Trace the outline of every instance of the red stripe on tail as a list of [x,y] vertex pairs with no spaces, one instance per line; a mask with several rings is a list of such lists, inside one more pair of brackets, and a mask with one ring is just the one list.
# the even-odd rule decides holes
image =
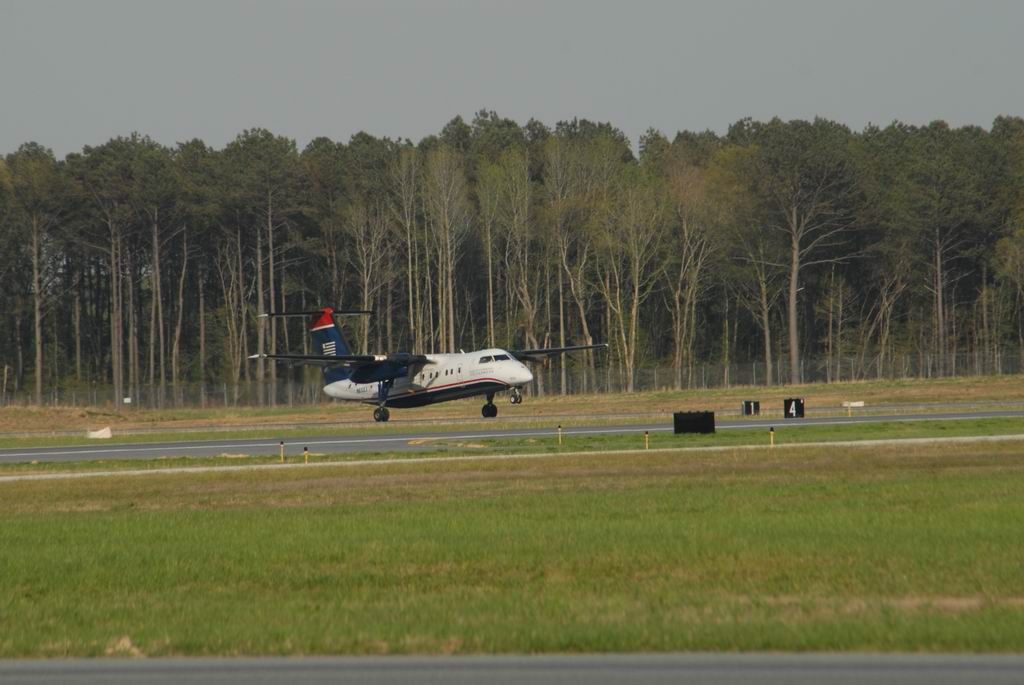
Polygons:
[[322,328],[329,327],[334,325],[333,313],[333,309],[329,307],[325,307],[319,315],[314,318],[309,330],[316,330]]

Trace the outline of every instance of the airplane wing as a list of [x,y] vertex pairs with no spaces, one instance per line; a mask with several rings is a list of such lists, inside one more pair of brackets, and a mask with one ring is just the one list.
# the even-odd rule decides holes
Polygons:
[[250,355],[249,359],[269,359],[292,365],[308,365],[332,368],[336,367],[365,368],[392,366],[424,365],[434,363],[424,355],[405,353],[396,353],[387,355],[354,355],[332,356],[319,355],[261,354]]
[[542,361],[547,357],[565,353],[594,349],[606,349],[609,345],[603,344],[574,346],[555,348],[532,349],[522,350],[507,350],[510,354],[520,361],[530,361],[535,362]]

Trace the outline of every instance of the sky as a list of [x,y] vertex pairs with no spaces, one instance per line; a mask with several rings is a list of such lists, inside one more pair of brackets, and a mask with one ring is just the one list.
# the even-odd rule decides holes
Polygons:
[[832,118],[856,129],[897,120],[920,125],[940,118],[954,125],[989,126],[998,114],[1023,115],[1024,1],[848,0],[585,1],[549,0],[378,2],[230,0],[63,0],[0,0],[0,155],[30,140],[49,146],[59,156],[136,131],[168,145],[198,137],[219,149],[246,128],[261,127],[295,138],[301,147],[318,135],[344,141],[358,131],[416,141],[439,130],[457,114],[470,121],[475,112],[486,108],[524,124],[531,116],[549,125],[575,117],[613,123],[634,141],[651,126],[672,137],[678,130],[724,130],[739,118]]

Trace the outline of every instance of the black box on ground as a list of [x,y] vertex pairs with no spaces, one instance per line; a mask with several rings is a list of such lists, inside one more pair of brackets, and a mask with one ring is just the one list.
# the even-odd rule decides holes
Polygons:
[[756,416],[760,415],[760,405],[759,401],[746,400],[742,402],[741,412],[743,416]]
[[678,434],[683,433],[715,433],[715,425],[714,412],[705,412],[677,412],[673,414],[674,420],[674,433]]
[[784,418],[788,419],[804,417],[804,400],[801,398],[784,399]]

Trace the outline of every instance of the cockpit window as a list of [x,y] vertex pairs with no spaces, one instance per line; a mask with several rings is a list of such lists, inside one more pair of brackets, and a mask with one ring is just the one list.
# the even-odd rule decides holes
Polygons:
[[502,354],[500,355],[495,355],[494,357],[494,361],[507,361],[510,359],[508,355]]
[[493,358],[490,356],[481,357],[478,363],[482,364],[489,363],[493,361]]

